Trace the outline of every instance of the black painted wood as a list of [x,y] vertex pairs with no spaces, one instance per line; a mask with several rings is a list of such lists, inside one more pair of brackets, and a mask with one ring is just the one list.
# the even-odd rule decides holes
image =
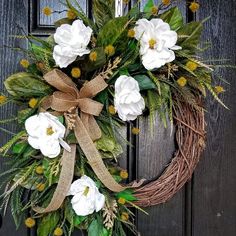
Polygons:
[[[192,236],[220,236],[225,235],[229,236],[236,235],[236,160],[235,156],[236,150],[236,93],[235,88],[236,84],[235,75],[235,70],[229,69],[221,69],[216,71],[232,85],[227,85],[219,80],[216,75],[214,78],[216,84],[222,84],[228,92],[221,96],[221,97],[231,110],[227,111],[211,99],[207,99],[207,110],[209,111],[206,115],[208,136],[207,148],[197,169],[194,176],[193,195],[193,199],[192,204],[194,213],[192,217]],[[205,1],[201,0],[201,10],[199,11],[198,18],[202,19],[210,15],[211,19],[206,24],[203,39],[212,43],[212,48],[204,56],[209,59],[231,59],[225,64],[236,64],[236,1],[212,0]]]
[[[1,92],[3,89],[3,80],[10,74],[21,70],[19,62],[22,57],[22,55],[4,46],[15,46],[26,47],[27,45],[26,40],[15,40],[14,35],[18,35],[22,34],[20,27],[26,32],[28,31],[28,0],[2,0],[0,3],[0,59],[1,66],[0,75],[1,80],[0,84]],[[28,235],[27,229],[23,225],[16,233],[15,227],[9,210],[7,214],[2,220],[2,226],[0,226],[0,236],[15,236],[20,235],[24,236]],[[0,119],[5,119],[16,115],[16,108],[10,104],[4,107],[1,107],[0,115]],[[0,131],[1,138],[0,143],[1,147],[6,141],[13,136]],[[0,127],[7,129],[14,133],[17,131],[17,127],[14,123],[9,125],[1,125]],[[1,158],[0,163],[0,172],[4,171],[3,170],[3,161]]]

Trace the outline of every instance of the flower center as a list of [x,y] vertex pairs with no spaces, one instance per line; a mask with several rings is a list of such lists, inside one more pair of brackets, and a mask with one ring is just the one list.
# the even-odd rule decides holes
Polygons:
[[150,49],[154,49],[155,44],[157,43],[155,39],[150,39],[149,42],[149,47]]
[[83,193],[84,197],[85,195],[86,197],[89,192],[89,187],[87,185]]
[[48,127],[50,128],[47,128],[46,132],[48,136],[50,136],[54,134],[54,132],[52,128],[53,127]]

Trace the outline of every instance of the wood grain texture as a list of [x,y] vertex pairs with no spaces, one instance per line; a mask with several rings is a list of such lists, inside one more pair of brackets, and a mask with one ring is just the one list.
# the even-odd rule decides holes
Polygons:
[[[1,65],[0,76],[1,80],[0,85],[1,91],[4,91],[3,86],[3,80],[9,75],[15,72],[22,70],[19,66],[19,62],[23,55],[3,46],[22,47],[28,46],[25,40],[15,40],[11,35],[18,35],[22,34],[20,28],[23,28],[26,33],[28,30],[28,0],[2,0],[0,3],[0,33],[0,59]],[[16,232],[14,223],[11,216],[9,210],[7,214],[2,220],[2,226],[0,229],[0,235],[9,236],[15,236],[20,235],[24,236],[28,235],[27,229],[23,226]],[[17,111],[15,106],[10,104],[1,108],[0,119],[4,119],[15,116]],[[10,138],[13,136],[0,131],[1,138],[0,142],[1,146]],[[17,124],[10,124],[8,125],[1,125],[1,127],[9,130],[14,133],[17,131]],[[0,158],[0,173],[4,170],[3,164],[3,160]]]
[[[230,109],[229,112],[211,99],[207,99],[207,110],[210,112],[206,113],[208,128],[207,126],[208,135],[207,148],[195,173],[193,191],[193,216],[192,220],[193,224],[192,233],[193,236],[220,236],[225,235],[229,236],[236,235],[236,165],[236,160],[235,156],[236,150],[236,123],[235,119],[236,115],[236,89],[235,70],[229,69],[221,69],[216,72],[229,82],[230,86],[222,82],[215,75],[214,79],[216,85],[222,84],[227,91],[221,98]],[[205,24],[204,39],[212,43],[212,49],[205,53],[205,58],[212,59],[231,59],[225,64],[236,64],[236,0],[229,1],[219,0],[214,0],[204,1],[202,0],[198,18],[203,19],[210,15],[211,19]]]

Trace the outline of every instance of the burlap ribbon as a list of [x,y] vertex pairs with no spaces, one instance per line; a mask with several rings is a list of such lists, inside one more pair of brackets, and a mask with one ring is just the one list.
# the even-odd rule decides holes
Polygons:
[[[108,86],[101,76],[98,76],[84,85],[79,91],[71,79],[65,74],[59,70],[55,69],[45,75],[44,78],[48,83],[58,90],[46,101],[46,109],[51,107],[54,111],[61,112],[66,112],[74,108],[79,108],[80,112],[80,116],[76,114],[74,129],[75,136],[89,163],[94,172],[103,184],[109,189],[114,192],[119,192],[124,190],[125,188],[117,183],[113,178],[107,169],[93,141],[101,137],[101,131],[94,117],[99,115],[104,105],[91,99]],[[67,194],[73,178],[74,172],[75,154],[76,156],[75,148],[73,145],[71,154],[64,150],[62,162],[62,169],[59,181],[52,200],[46,209],[37,207],[33,209],[39,213],[44,213],[57,210],[61,205]]]

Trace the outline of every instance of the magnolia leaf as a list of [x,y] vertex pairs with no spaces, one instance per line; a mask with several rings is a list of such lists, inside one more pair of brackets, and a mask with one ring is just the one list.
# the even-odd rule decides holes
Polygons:
[[[116,46],[116,51],[119,47],[119,49],[126,47],[127,45],[128,38],[127,35],[128,29],[127,31],[128,21],[127,17],[118,17],[109,21],[102,27],[98,36],[97,41],[98,46],[103,46],[112,45]],[[117,45],[115,45],[118,40],[119,40],[119,44],[118,42]]]
[[153,82],[148,76],[144,75],[138,75],[134,76],[134,79],[138,82],[140,90],[156,89],[156,85]]
[[115,10],[115,1],[113,0],[93,0],[93,16],[95,19],[95,21],[99,28],[101,27],[107,22],[115,17],[114,14]]
[[37,230],[37,234],[38,236],[42,236],[51,235],[57,226],[58,223],[60,219],[60,215],[59,212],[55,211],[55,212],[50,213],[47,215],[43,217],[38,226]]
[[96,146],[98,150],[102,152],[103,156],[103,157],[108,158],[115,158],[123,152],[123,150],[120,144],[119,144],[111,137],[107,136],[103,134],[101,138],[100,139],[96,141]]
[[186,49],[194,52],[196,50],[198,43],[199,45],[201,35],[203,28],[203,24],[200,22],[191,22],[183,26],[179,29],[177,33],[181,35],[188,35],[188,37],[186,38],[180,38],[178,41],[178,45],[182,47],[184,49]]
[[19,72],[21,73],[14,74],[9,77],[5,80],[4,84],[9,94],[17,98],[24,98],[41,97],[45,96],[51,93],[52,91],[51,87],[38,78],[33,75],[29,73],[23,72]]
[[150,13],[152,9],[153,5],[154,7],[155,5],[153,0],[148,0],[144,7],[143,11],[146,13]]
[[172,8],[164,13],[160,15],[160,18],[165,22],[169,24],[171,29],[175,31],[182,27],[183,25],[183,17],[181,11],[177,8],[179,7],[175,7],[173,8]]
[[89,224],[88,232],[88,236],[108,236],[110,235],[110,231],[103,227],[103,226],[102,222],[99,222],[96,218],[95,221],[94,219],[90,225]]

